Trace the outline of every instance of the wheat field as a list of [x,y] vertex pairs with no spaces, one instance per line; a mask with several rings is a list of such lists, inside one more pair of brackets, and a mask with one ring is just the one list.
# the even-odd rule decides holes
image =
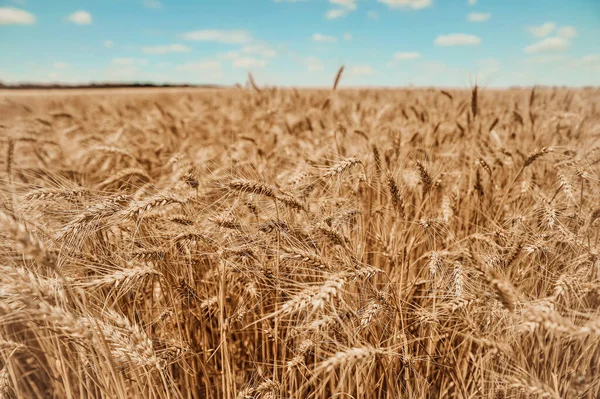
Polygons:
[[600,90],[548,88],[506,89],[337,89],[338,75],[333,90],[281,89],[252,85],[228,89],[121,92],[3,94],[0,98],[0,398],[14,398],[600,398],[600,261],[598,241],[600,216]]

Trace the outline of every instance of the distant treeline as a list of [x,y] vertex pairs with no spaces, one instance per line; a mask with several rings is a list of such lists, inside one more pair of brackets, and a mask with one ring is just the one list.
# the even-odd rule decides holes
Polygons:
[[22,90],[25,89],[83,89],[128,88],[214,88],[221,87],[218,85],[195,85],[185,84],[179,85],[161,84],[163,85],[148,83],[95,83],[79,85],[57,84],[22,83],[20,84],[5,84],[0,81],[0,89],[18,89]]

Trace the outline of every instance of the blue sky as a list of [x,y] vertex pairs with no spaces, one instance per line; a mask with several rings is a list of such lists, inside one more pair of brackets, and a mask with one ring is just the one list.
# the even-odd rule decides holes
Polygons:
[[243,83],[249,70],[260,84],[315,86],[330,85],[338,67],[343,64],[346,68],[342,84],[357,86],[427,86],[468,87],[475,82],[490,87],[517,85],[600,85],[600,0],[195,0],[0,0],[0,80],[7,82],[25,81],[82,83],[93,81],[146,81],[160,83]]

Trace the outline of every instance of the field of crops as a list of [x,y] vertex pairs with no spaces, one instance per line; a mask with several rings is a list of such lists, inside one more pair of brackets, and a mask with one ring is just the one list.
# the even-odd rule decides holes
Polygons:
[[0,398],[527,398],[600,398],[600,182],[600,89],[436,89],[308,90],[278,89],[253,85],[244,88],[168,91],[0,94]]

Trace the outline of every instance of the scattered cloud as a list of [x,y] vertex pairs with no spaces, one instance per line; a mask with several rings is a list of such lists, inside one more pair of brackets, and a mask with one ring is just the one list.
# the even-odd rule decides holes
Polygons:
[[467,17],[468,21],[473,22],[484,22],[488,20],[491,16],[491,13],[487,12],[488,13],[473,12],[469,13]]
[[343,38],[345,41],[349,41],[353,40],[353,35],[350,33],[346,33],[343,36]]
[[266,60],[253,57],[241,57],[233,60],[232,65],[235,68],[246,68],[257,67],[261,68],[266,66],[267,65],[267,61]]
[[409,52],[398,52],[393,55],[392,59],[393,60],[386,63],[387,67],[392,68],[394,68],[398,66],[400,62],[415,60],[420,59],[421,57],[421,53],[412,51],[407,51]]
[[265,45],[259,44],[257,45],[247,45],[243,47],[239,50],[234,50],[218,54],[222,58],[233,59],[239,57],[243,55],[250,55],[261,56],[267,58],[271,58],[277,56],[277,51]]
[[394,60],[398,61],[407,60],[412,60],[419,59],[422,55],[418,52],[398,52],[393,55]]
[[17,8],[7,7],[0,7],[0,25],[30,25],[35,23],[36,19],[34,15],[26,11]]
[[143,65],[147,65],[147,60],[134,58],[115,58],[111,60],[111,64],[117,66],[124,66]]
[[477,45],[481,44],[481,39],[477,36],[468,34],[456,33],[455,34],[441,35],[435,39],[434,44],[438,46],[470,46]]
[[114,45],[113,41],[109,40],[105,40],[104,43],[103,42],[105,48],[109,48],[109,49],[114,47]]
[[576,37],[577,35],[577,30],[572,26],[564,26],[558,29],[558,36],[563,37],[561,38],[571,39]]
[[362,64],[364,65],[356,65],[349,68],[349,74],[355,76],[365,76],[374,75],[375,71],[371,66],[367,64]]
[[356,0],[329,0],[329,3],[346,8],[353,10],[357,9]]
[[376,0],[379,2],[385,4],[391,8],[410,8],[415,10],[424,8],[428,7],[432,4],[432,0]]
[[218,58],[231,60],[232,64],[232,67],[236,68],[265,67],[268,63],[268,58],[273,58],[277,56],[277,51],[274,49],[264,44],[252,44],[243,46],[241,49],[218,54]]
[[179,53],[188,53],[191,49],[187,46],[177,43],[166,45],[160,45],[144,47],[143,52],[147,54],[156,54]]
[[337,42],[337,38],[333,36],[329,36],[318,33],[316,33],[312,35],[312,40],[316,42],[330,43],[334,43]]
[[328,10],[325,14],[325,18],[328,19],[336,19],[344,17],[349,13],[349,9],[344,9],[340,8],[338,9],[334,9]]
[[176,69],[182,71],[188,71],[209,70],[217,70],[221,69],[221,62],[214,60],[208,60],[206,61],[188,62],[177,66]]
[[162,4],[159,0],[144,0],[143,3],[144,7],[149,8],[157,9],[162,8],[163,5]]
[[474,6],[477,2],[477,0],[468,0],[468,5],[470,6]]
[[69,64],[66,63],[61,61],[57,61],[52,64],[52,67],[55,69],[65,69],[69,67]]
[[[524,48],[524,53],[547,53],[564,51],[571,46],[570,38],[571,39],[577,36],[577,30],[572,26],[562,26],[556,32],[557,36],[548,37],[538,42],[532,44]],[[541,38],[545,37],[556,29],[556,24],[553,22],[547,22],[539,26],[533,26],[528,28],[531,34],[536,37]]]
[[540,38],[544,37],[548,35],[556,28],[556,24],[553,22],[547,22],[543,24],[538,26],[534,26],[528,27],[529,32],[534,36]]
[[91,14],[86,11],[80,10],[71,14],[67,17],[70,22],[80,25],[88,25],[92,23],[92,18]]
[[309,71],[319,71],[324,69],[324,67],[322,63],[318,58],[314,57],[310,57],[306,58],[305,63],[306,64]]
[[371,19],[375,20],[379,18],[379,14],[375,11],[369,11],[367,12],[367,16],[370,20]]
[[240,44],[250,42],[252,39],[250,32],[243,30],[232,30],[228,31],[222,30],[198,30],[185,33],[182,36],[183,39],[193,41],[207,41],[224,43],[229,44]]
[[338,6],[338,8],[331,9],[326,12],[325,17],[328,19],[335,19],[339,18],[344,17],[352,11],[356,10],[357,6],[356,4],[356,0],[328,0],[330,4]]
[[523,52],[527,53],[554,52],[566,50],[570,45],[569,40],[562,37],[550,37],[526,47]]

